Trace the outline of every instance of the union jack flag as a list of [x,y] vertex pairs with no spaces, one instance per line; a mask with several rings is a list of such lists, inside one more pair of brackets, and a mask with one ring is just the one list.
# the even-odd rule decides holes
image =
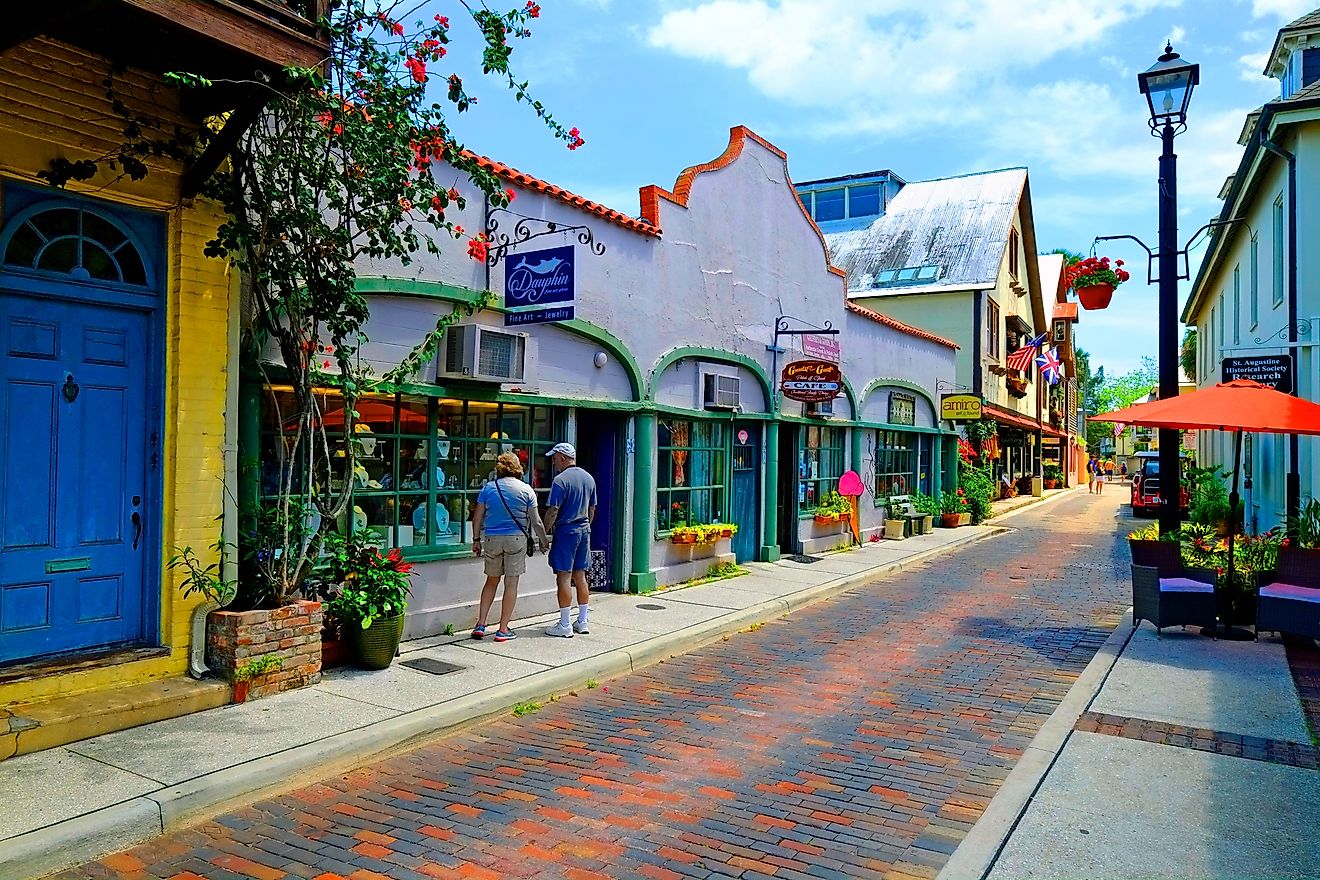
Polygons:
[[1048,334],[1042,334],[1026,342],[1006,359],[1006,365],[1010,368],[1024,373],[1029,371],[1039,349]]
[[1043,351],[1035,360],[1036,365],[1040,368],[1043,378],[1051,385],[1058,384],[1064,377],[1064,369],[1056,348]]

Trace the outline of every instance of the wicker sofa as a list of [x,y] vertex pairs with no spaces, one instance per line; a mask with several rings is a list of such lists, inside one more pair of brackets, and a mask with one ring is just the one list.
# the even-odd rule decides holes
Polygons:
[[1178,543],[1151,541],[1132,541],[1133,629],[1143,620],[1151,621],[1159,635],[1164,627],[1193,625],[1210,628],[1213,635],[1216,622],[1215,572],[1207,569],[1184,568]]
[[1270,583],[1261,584],[1257,604],[1257,637],[1261,631],[1293,634],[1313,638],[1320,638],[1320,551],[1288,548],[1280,551],[1277,569]]

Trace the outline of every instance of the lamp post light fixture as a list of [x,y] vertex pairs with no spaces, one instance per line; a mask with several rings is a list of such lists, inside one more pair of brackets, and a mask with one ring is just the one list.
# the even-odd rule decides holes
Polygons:
[[[1149,103],[1151,135],[1161,138],[1163,149],[1159,164],[1158,320],[1159,382],[1159,399],[1175,398],[1179,395],[1178,330],[1178,268],[1176,155],[1173,150],[1175,136],[1186,129],[1186,116],[1194,88],[1199,84],[1199,65],[1186,62],[1167,43],[1165,51],[1149,69],[1138,74],[1139,89]],[[1160,494],[1159,525],[1161,533],[1171,533],[1179,527],[1181,516],[1181,433],[1173,429],[1159,429],[1159,486]]]

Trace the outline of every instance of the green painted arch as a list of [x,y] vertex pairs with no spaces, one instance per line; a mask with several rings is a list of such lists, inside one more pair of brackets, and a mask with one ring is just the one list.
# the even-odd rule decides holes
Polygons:
[[767,412],[774,413],[777,408],[776,396],[773,391],[773,385],[763,367],[753,359],[743,354],[701,346],[684,346],[671,349],[659,358],[651,370],[646,389],[646,399],[654,402],[657,381],[667,368],[682,359],[692,357],[707,361],[720,362],[744,367],[754,374],[760,385],[768,405]]
[[[436,282],[378,276],[358,278],[357,287],[359,292],[434,299],[470,305],[481,297],[482,291]],[[619,361],[628,377],[634,402],[640,402],[646,389],[646,382],[639,364],[622,340],[603,328],[577,318],[554,323],[555,325],[573,334],[597,343]],[[508,310],[497,304],[491,304],[487,309],[503,314]]]
[[842,380],[846,397],[850,405],[850,420],[856,422],[861,420],[861,413],[859,403],[852,385],[845,375]]
[[935,416],[936,427],[938,427],[940,410],[938,404],[924,387],[910,381],[894,378],[881,378],[872,379],[865,387],[861,399],[861,406],[864,407],[871,394],[880,387],[899,387],[913,392],[919,395],[929,403]]

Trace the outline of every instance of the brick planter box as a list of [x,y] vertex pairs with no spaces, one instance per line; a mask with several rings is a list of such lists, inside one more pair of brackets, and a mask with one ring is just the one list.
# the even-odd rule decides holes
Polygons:
[[321,636],[323,614],[321,602],[300,601],[277,609],[236,612],[220,610],[210,613],[207,622],[207,665],[220,677],[232,681],[236,668],[251,659],[269,654],[283,658],[283,669],[253,679],[248,699],[252,699],[319,682],[321,675]]

